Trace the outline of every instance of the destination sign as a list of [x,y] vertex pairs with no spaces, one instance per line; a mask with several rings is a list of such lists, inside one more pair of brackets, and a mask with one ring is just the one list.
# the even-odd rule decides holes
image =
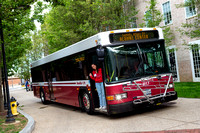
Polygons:
[[110,34],[110,41],[111,43],[116,42],[131,41],[143,40],[150,39],[158,39],[159,37],[158,31],[156,30],[152,30],[154,31],[143,31],[124,33],[116,33]]

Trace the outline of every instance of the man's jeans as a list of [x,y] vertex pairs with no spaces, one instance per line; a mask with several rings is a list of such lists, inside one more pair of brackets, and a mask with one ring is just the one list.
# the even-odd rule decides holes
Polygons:
[[26,91],[28,91],[28,86],[26,86]]
[[103,82],[99,83],[95,83],[95,85],[97,89],[98,95],[99,97],[100,107],[104,107],[105,106],[106,108],[106,102],[104,89]]

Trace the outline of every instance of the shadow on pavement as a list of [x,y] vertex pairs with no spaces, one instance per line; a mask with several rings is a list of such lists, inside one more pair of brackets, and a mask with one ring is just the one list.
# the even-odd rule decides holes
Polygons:
[[[176,108],[177,103],[173,101],[173,102],[164,103],[160,105],[156,106],[152,106],[140,108],[135,110],[131,112],[127,112],[119,114],[113,115],[109,115],[101,113],[96,112],[91,116],[100,117],[104,117],[108,119],[119,119],[128,117],[136,115],[144,114],[145,115],[146,113],[153,112],[161,111],[163,110]],[[43,105],[39,108],[42,109],[44,109],[49,107],[50,106],[58,108],[69,111],[74,111],[78,113],[85,113],[85,115],[89,115],[86,112],[81,110],[81,108],[68,105],[60,103],[53,102],[49,102],[49,103],[45,105],[40,102],[37,103]]]
[[169,103],[164,103],[160,105],[150,106],[137,109],[131,112],[122,113],[122,114],[111,115],[110,117],[111,119],[115,119],[124,118],[136,115],[144,114],[145,116],[145,114],[150,112],[154,112],[157,113],[155,112],[160,111],[168,109],[176,108],[177,106],[176,107],[176,102],[167,102]]

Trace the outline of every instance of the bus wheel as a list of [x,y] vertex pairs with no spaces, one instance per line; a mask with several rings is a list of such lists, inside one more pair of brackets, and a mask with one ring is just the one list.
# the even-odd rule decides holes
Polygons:
[[90,96],[89,97],[88,93],[84,92],[82,98],[82,100],[83,106],[85,110],[88,114],[92,114],[93,113],[92,108],[91,104],[92,106]]
[[47,104],[47,103],[43,89],[42,91],[41,89],[40,94],[41,101],[43,104]]

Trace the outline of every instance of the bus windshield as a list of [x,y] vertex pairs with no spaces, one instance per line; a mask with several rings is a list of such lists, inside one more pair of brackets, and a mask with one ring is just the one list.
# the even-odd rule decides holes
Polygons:
[[168,73],[170,72],[168,63],[165,51],[164,42],[165,41],[158,41],[160,42],[142,43],[128,45],[112,46],[106,47],[105,67],[106,79],[107,82],[120,81],[124,80],[135,79],[146,76],[155,75],[163,73]]

